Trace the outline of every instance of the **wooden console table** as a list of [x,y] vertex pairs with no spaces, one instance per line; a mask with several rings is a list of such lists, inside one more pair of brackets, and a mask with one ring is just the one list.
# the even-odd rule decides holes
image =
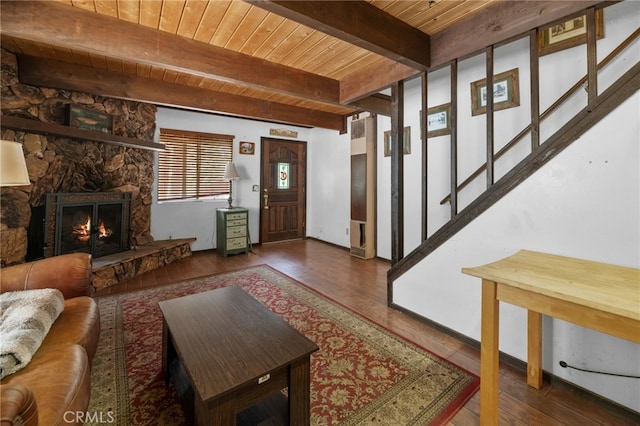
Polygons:
[[511,256],[490,264],[469,268],[463,268],[462,272],[482,279],[481,363],[480,412],[480,425],[497,425],[498,419],[499,319],[499,300],[528,309],[528,335],[527,382],[536,389],[542,387],[542,315],[548,315],[640,344],[640,270],[636,269],[523,250]]

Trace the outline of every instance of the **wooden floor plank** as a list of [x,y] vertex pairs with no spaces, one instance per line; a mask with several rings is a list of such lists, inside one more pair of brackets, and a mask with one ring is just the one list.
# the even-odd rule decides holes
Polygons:
[[[388,262],[381,260],[363,260],[350,256],[349,250],[311,239],[283,243],[253,246],[253,253],[222,257],[211,251],[194,252],[191,256],[112,287],[98,291],[97,296],[163,285],[184,280],[262,264],[266,264],[368,318],[397,334],[476,374],[480,372],[479,351],[454,337],[387,306],[386,299]],[[546,380],[542,389],[536,390],[527,385],[525,371],[500,363],[500,425],[534,425],[553,424],[589,426],[594,425],[640,425],[639,415],[558,380]],[[479,425],[479,395],[475,394],[448,424],[457,426]]]

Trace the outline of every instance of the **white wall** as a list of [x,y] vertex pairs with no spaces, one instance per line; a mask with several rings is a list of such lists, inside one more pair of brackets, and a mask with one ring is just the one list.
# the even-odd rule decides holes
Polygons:
[[[640,216],[639,129],[636,117],[640,116],[640,95],[636,94],[595,127],[472,223],[394,283],[394,302],[406,308],[474,339],[480,340],[480,280],[460,273],[463,267],[482,265],[510,255],[521,249],[533,250],[638,268],[640,264]],[[640,383],[636,380],[584,374],[560,368],[557,362],[564,360],[571,364],[590,369],[640,375],[640,345],[634,344],[557,320],[546,319],[544,323],[544,370],[640,411]],[[500,350],[522,360],[526,360],[526,310],[501,303]],[[622,122],[629,122],[628,128],[611,138],[611,132]]]
[[[298,132],[297,140],[308,141],[312,130],[293,126],[269,123],[175,109],[159,108],[156,117],[156,133],[154,140],[158,141],[159,129],[165,128],[234,135],[233,158],[241,179],[233,183],[233,205],[249,208],[249,229],[252,242],[259,242],[259,226],[260,190],[256,192],[252,190],[254,185],[260,185],[260,137],[268,137],[271,128],[294,130]],[[151,234],[157,240],[197,237],[191,248],[195,251],[215,248],[216,243],[215,224],[215,209],[228,206],[227,199],[215,200],[158,203],[155,197],[151,209]],[[237,152],[240,141],[255,142],[256,150],[255,155],[242,155]],[[156,193],[157,167],[155,167],[154,196]]]
[[312,237],[344,247],[349,247],[350,243],[348,231],[350,223],[350,140],[349,134],[340,135],[335,131],[320,129],[313,129],[311,135],[311,141],[308,145],[308,167],[307,180],[308,184],[307,205],[307,236]]

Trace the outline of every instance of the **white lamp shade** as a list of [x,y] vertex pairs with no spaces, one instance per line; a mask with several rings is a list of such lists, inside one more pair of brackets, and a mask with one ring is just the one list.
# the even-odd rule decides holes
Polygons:
[[0,186],[16,186],[29,185],[30,181],[24,155],[22,147],[20,143],[10,141],[0,140]]
[[228,181],[240,179],[240,177],[233,162],[230,162],[225,165],[224,177],[222,178],[225,180],[230,180]]

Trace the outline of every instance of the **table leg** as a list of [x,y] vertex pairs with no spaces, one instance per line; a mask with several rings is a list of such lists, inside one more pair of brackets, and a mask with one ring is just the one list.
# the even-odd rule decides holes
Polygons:
[[497,282],[482,279],[482,306],[481,329],[481,372],[480,395],[480,424],[484,426],[494,425],[498,425],[498,398],[499,348],[499,302],[497,299]]
[[196,424],[198,426],[207,426],[211,425],[220,426],[236,426],[236,403],[234,395],[226,395],[218,398],[214,401],[204,404],[198,395],[196,393],[194,403],[194,408]]
[[542,380],[543,376],[542,371],[542,316],[540,313],[528,310],[528,347],[527,370],[527,384],[537,389],[542,388]]
[[176,357],[176,353],[172,343],[169,329],[163,317],[162,338],[162,373],[165,379],[165,385],[169,385],[170,377],[169,366],[171,362]]
[[306,426],[310,425],[310,355],[290,365],[289,380],[289,391],[288,395],[289,407],[289,425],[295,425]]

